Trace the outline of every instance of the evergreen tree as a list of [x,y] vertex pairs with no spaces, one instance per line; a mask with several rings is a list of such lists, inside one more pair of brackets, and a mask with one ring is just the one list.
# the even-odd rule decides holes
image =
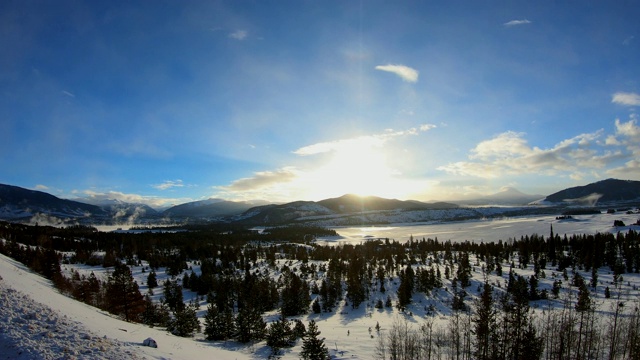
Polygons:
[[139,290],[138,286],[134,279],[128,266],[120,263],[116,263],[113,273],[108,278],[106,286],[106,300],[107,310],[112,313],[124,317],[124,321],[139,321],[139,316],[144,310],[145,306],[145,302],[143,297]]
[[316,314],[318,314],[322,312],[321,306],[318,300],[318,298],[317,298],[313,301],[312,306],[312,311]]
[[295,341],[303,337],[306,331],[306,328],[304,324],[301,320],[297,319],[296,318],[294,327],[292,331],[292,341]]
[[290,323],[282,313],[280,317],[277,321],[271,323],[268,328],[266,332],[266,342],[267,346],[271,347],[273,355],[277,355],[282,348],[289,347],[293,345],[292,340],[293,334]]
[[595,289],[597,287],[598,279],[598,272],[596,267],[594,266],[593,265],[591,275],[590,286]]
[[235,332],[235,320],[231,311],[227,306],[221,313],[214,304],[209,304],[204,320],[205,320],[205,326],[204,333],[207,340],[226,340],[232,338]]
[[473,332],[476,337],[475,348],[474,354],[476,359],[483,360],[491,359],[492,340],[495,338],[496,324],[496,315],[493,304],[492,289],[491,285],[485,282],[482,294],[475,302],[476,313],[472,320],[474,324]]
[[415,273],[409,264],[404,272],[401,272],[400,277],[400,284],[397,291],[398,299],[398,308],[403,311],[407,305],[411,303],[413,294]]
[[182,337],[192,337],[195,333],[200,331],[200,324],[196,314],[197,307],[197,303],[192,303],[187,306],[185,306],[174,311],[174,317],[169,322],[167,329],[169,331],[173,334]]
[[311,301],[309,293],[309,288],[307,283],[294,273],[291,271],[286,271],[283,275],[283,289],[281,293],[281,310],[285,316],[294,316],[308,312],[308,308]]
[[458,261],[458,267],[456,275],[461,284],[462,288],[470,286],[471,270],[471,266],[469,261],[469,257],[468,252],[464,251],[459,254]]
[[170,319],[169,311],[167,307],[162,304],[157,304],[153,303],[149,295],[145,295],[144,299],[145,301],[145,306],[144,310],[141,315],[141,319],[142,323],[151,327],[156,326],[167,326]]
[[164,296],[164,301],[171,310],[174,311],[181,310],[184,306],[182,288],[177,281],[172,281],[168,278],[164,283],[164,288],[163,292]]
[[239,342],[246,343],[252,341],[258,341],[264,338],[266,330],[266,324],[258,311],[252,308],[245,306],[239,312],[236,318],[236,327],[237,335],[236,337]]
[[357,256],[353,256],[350,260],[347,272],[347,295],[351,303],[353,309],[358,308],[361,303],[366,299],[366,291],[365,284],[366,282],[364,261],[363,261],[362,257]]
[[328,350],[324,342],[324,338],[319,340],[318,336],[322,333],[318,329],[316,324],[314,320],[310,320],[307,330],[303,339],[302,350],[300,354],[301,358],[307,360],[326,360],[330,358]]
[[158,286],[155,270],[154,272],[153,270],[148,274],[147,279],[147,284],[150,289],[152,289]]

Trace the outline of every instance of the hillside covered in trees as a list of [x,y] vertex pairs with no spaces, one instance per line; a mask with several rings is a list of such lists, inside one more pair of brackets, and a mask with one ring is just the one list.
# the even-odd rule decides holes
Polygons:
[[[367,320],[371,357],[401,359],[577,359],[600,358],[624,359],[640,357],[640,315],[637,301],[640,266],[640,237],[636,231],[568,236],[553,233],[552,226],[548,236],[532,235],[479,243],[443,241],[427,238],[399,242],[389,238],[336,246],[315,244],[314,237],[334,234],[333,230],[303,226],[271,228],[260,233],[240,227],[195,227],[183,232],[147,233],[104,233],[90,227],[75,226],[64,229],[3,223],[0,228],[0,252],[14,258],[54,281],[62,293],[131,321],[164,328],[179,336],[197,336],[216,343],[257,344],[270,348],[273,356],[285,356],[295,346],[303,358],[321,358],[330,352],[317,333],[323,330],[323,320],[355,314]],[[344,333],[349,337],[352,322],[346,322]],[[354,324],[353,335],[363,333]],[[339,358],[338,348],[330,353]]]

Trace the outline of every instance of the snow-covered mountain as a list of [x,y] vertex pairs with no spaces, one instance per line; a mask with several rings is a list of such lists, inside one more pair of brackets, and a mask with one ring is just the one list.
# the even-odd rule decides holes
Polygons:
[[588,205],[593,206],[597,204],[605,204],[625,202],[640,202],[640,181],[609,179],[608,179],[582,186],[568,188],[547,196],[544,201],[548,203],[558,203]]
[[229,216],[239,214],[259,204],[260,203],[240,202],[228,201],[221,199],[208,199],[206,200],[191,202],[174,206],[164,211],[163,216],[175,219],[189,218],[196,219],[206,219],[225,216]]
[[472,199],[455,201],[452,203],[477,206],[486,205],[525,205],[537,200],[543,199],[545,195],[534,195],[526,194],[513,187],[506,187],[494,194]]
[[99,206],[59,198],[50,194],[40,191],[30,190],[15,186],[0,184],[0,219],[15,220],[20,221],[29,220],[35,216],[40,215],[62,219],[88,219],[103,220],[109,217],[109,213]]
[[[253,225],[281,225],[294,222],[308,222],[344,225],[353,223],[374,224],[401,222],[442,221],[485,217],[486,215],[468,208],[483,205],[497,205],[514,208],[499,210],[504,214],[526,214],[546,212],[554,213],[561,207],[573,205],[595,205],[619,203],[633,204],[640,202],[640,181],[630,181],[610,179],[583,186],[566,189],[548,196],[525,194],[514,188],[506,188],[502,191],[479,199],[451,202],[428,203],[411,200],[388,199],[372,196],[363,197],[349,194],[319,201],[299,201],[283,204],[267,204],[263,202],[236,202],[219,199],[211,199],[186,203],[174,206],[161,213],[143,204],[134,204],[111,199],[93,200],[81,199],[85,202],[61,199],[49,194],[9,185],[0,185],[0,219],[25,222],[88,223],[136,224],[141,223],[152,223],[156,221],[192,222],[196,221],[235,222]],[[527,204],[547,205],[546,210],[539,207],[527,207]]]

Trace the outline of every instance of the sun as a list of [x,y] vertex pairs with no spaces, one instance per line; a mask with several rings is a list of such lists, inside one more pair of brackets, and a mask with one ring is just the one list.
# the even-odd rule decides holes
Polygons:
[[399,188],[400,184],[397,178],[398,172],[389,166],[389,160],[383,148],[368,138],[363,138],[343,144],[332,152],[326,162],[319,168],[309,173],[305,182],[310,185],[309,198],[319,199],[340,196],[346,194],[353,194],[363,196],[371,195],[390,198],[402,197],[403,189]]

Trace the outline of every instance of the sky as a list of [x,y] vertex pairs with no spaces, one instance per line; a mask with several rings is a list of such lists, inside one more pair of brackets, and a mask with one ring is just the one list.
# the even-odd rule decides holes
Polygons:
[[63,198],[114,199],[160,207],[209,198],[279,202],[326,199],[349,193],[426,201],[480,197],[512,186],[527,194],[546,194],[608,178],[640,180],[640,22],[640,4],[636,1],[491,1],[177,1],[6,1],[0,2],[0,162],[0,183],[44,191]]

